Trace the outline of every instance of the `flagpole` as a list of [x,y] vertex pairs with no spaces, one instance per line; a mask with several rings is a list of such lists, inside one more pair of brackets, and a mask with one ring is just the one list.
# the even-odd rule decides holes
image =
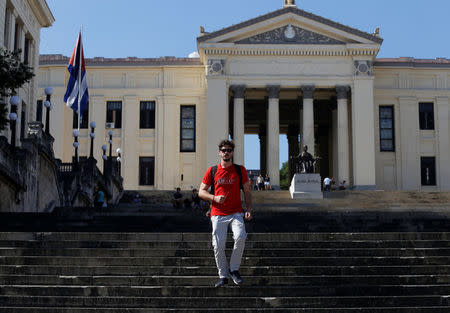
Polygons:
[[82,31],[82,27],[80,27],[79,42],[79,54],[78,58],[79,62],[78,79],[78,124],[78,130],[80,130],[81,118],[80,110],[81,96],[81,83],[82,63],[82,36],[81,38]]

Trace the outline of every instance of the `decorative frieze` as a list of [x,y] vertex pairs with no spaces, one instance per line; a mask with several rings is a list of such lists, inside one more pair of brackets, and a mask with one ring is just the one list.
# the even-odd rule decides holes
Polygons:
[[300,28],[290,24],[285,26],[272,30],[235,42],[238,44],[346,44],[343,42],[302,28]]
[[368,60],[357,60],[355,61],[354,62],[355,70],[354,74],[356,75],[354,76],[373,76],[373,62]]
[[214,76],[224,75],[225,73],[225,60],[221,59],[210,59],[208,60],[207,69],[207,75]]

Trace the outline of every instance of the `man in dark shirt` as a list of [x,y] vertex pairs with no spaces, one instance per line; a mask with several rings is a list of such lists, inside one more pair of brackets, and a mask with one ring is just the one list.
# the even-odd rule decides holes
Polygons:
[[181,192],[181,190],[178,186],[178,188],[176,188],[176,193],[174,193],[173,198],[173,206],[176,208],[181,208],[182,204],[183,204],[184,198]]

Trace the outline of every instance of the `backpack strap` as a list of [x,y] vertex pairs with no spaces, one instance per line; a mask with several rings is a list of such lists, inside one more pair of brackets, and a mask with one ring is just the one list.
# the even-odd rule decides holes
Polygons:
[[215,175],[217,171],[217,165],[211,167],[211,187],[210,192],[213,196],[214,195],[215,189]]
[[241,166],[237,164],[233,164],[238,174],[239,180],[239,186],[240,190],[243,190],[242,177]]

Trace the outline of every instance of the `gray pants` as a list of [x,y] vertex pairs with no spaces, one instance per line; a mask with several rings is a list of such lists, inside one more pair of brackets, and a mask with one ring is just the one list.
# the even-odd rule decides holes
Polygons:
[[[214,253],[219,276],[221,278],[229,277],[229,271],[234,271],[239,270],[245,245],[246,236],[245,226],[243,218],[244,214],[242,213],[235,213],[235,214],[224,216],[211,216],[212,226],[212,242],[214,249]],[[229,225],[233,233],[234,245],[232,254],[229,267],[228,264],[225,252],[227,233]]]

